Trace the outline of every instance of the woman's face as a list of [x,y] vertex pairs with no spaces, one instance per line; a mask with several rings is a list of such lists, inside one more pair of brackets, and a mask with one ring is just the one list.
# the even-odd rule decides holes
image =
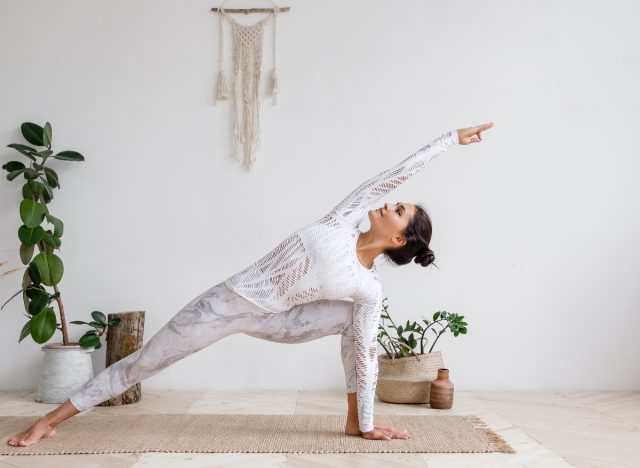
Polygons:
[[404,242],[404,237],[402,234],[406,229],[412,220],[415,214],[417,209],[414,204],[402,202],[398,202],[394,204],[385,203],[383,207],[369,211],[368,216],[371,223],[371,227],[378,236],[389,240],[393,239],[394,244],[399,248]]

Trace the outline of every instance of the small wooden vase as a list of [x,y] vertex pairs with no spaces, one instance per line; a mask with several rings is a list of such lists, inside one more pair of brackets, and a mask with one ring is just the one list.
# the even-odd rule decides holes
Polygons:
[[432,409],[451,409],[453,402],[454,385],[449,379],[449,369],[443,368],[438,369],[437,378],[431,382],[430,395],[429,403]]

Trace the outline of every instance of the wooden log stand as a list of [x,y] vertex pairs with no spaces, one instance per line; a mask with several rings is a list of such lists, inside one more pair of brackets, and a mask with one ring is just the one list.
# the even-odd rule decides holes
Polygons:
[[[112,313],[108,314],[108,322],[117,316],[122,320],[118,325],[108,328],[107,337],[106,367],[107,367],[139,349],[143,343],[145,311],[133,311],[132,312]],[[141,395],[141,383],[136,383],[124,392],[101,403],[97,406],[117,406],[139,402]]]

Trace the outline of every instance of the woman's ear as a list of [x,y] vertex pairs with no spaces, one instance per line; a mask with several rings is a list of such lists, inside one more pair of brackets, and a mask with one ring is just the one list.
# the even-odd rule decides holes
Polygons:
[[392,241],[395,247],[395,248],[399,248],[405,245],[406,244],[406,240],[405,236],[401,235],[396,236],[392,237]]

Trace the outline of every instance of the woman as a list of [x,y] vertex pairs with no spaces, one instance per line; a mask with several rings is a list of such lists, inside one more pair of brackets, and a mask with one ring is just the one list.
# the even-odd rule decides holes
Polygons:
[[[430,218],[421,206],[409,203],[384,204],[382,208],[367,210],[371,205],[423,168],[427,162],[456,144],[464,145],[481,141],[481,132],[492,127],[491,122],[479,126],[448,131],[395,166],[365,181],[324,217],[296,231],[255,263],[202,293],[186,305],[140,349],[105,369],[57,408],[44,416],[30,428],[8,440],[10,446],[27,446],[55,434],[57,424],[122,392],[136,383],[150,377],[171,364],[233,333],[241,333],[275,342],[297,343],[341,333],[341,354],[347,385],[348,413],[345,433],[371,439],[410,438],[409,434],[386,424],[373,416],[373,404],[378,371],[377,354],[377,333],[382,301],[382,288],[378,280],[374,259],[381,254],[401,266],[412,261],[426,267],[434,261],[433,251],[429,249],[432,231]],[[369,231],[360,233],[358,226],[366,213],[371,223]]]

